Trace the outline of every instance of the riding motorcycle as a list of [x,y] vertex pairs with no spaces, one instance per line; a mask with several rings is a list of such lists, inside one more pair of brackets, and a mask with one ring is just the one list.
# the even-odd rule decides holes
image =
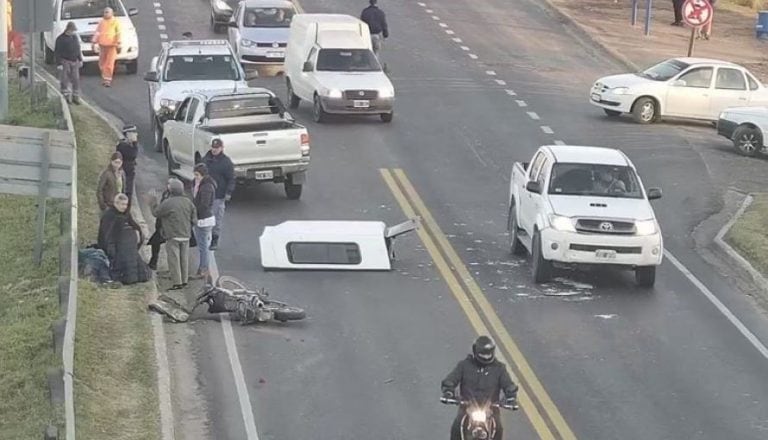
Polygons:
[[464,414],[461,420],[461,440],[490,440],[494,438],[496,434],[496,419],[492,410],[501,408],[515,411],[519,409],[518,405],[510,405],[497,403],[487,404],[479,404],[472,402],[453,399],[442,397],[440,400],[443,404],[460,406],[463,410]]

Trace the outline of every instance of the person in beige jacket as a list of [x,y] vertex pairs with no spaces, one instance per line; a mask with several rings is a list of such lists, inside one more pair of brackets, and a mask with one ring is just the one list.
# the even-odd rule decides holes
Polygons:
[[104,171],[100,174],[96,192],[97,200],[102,213],[112,206],[115,196],[126,191],[126,181],[125,174],[122,168],[123,160],[121,153],[115,151],[110,158],[110,162]]

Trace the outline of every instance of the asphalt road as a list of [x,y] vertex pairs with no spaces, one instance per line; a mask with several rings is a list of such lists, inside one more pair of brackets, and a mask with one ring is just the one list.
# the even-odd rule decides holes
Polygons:
[[[481,313],[485,327],[497,316],[551,399],[551,406],[497,326],[493,332],[536,406],[505,416],[507,438],[656,439],[765,439],[768,432],[768,362],[669,258],[662,266],[653,292],[638,291],[628,273],[565,273],[549,286],[532,286],[528,262],[508,255],[505,232],[507,188],[512,161],[527,161],[538,145],[555,142],[621,147],[637,165],[647,186],[662,186],[665,196],[655,204],[669,251],[758,337],[768,343],[768,321],[731,282],[702,260],[693,249],[692,228],[720,209],[727,184],[751,190],[748,174],[762,170],[763,162],[735,156],[708,126],[663,124],[648,127],[609,119],[586,102],[586,93],[594,78],[622,69],[574,36],[538,5],[524,0],[445,0],[423,6],[414,1],[384,2],[393,32],[383,54],[398,92],[395,120],[390,126],[373,118],[341,119],[322,125],[312,123],[308,104],[293,114],[309,128],[313,146],[310,179],[300,202],[287,201],[279,185],[239,192],[228,208],[222,244],[216,256],[221,271],[271,289],[275,297],[307,308],[311,319],[297,325],[234,328],[235,336],[260,439],[445,439],[454,411],[437,403],[440,379],[470,348],[476,322],[468,320],[456,291],[470,292],[475,282],[494,311]],[[423,210],[411,195],[404,204],[431,213],[443,234],[428,224],[428,235],[410,235],[398,241],[396,270],[391,273],[263,273],[258,262],[258,238],[262,227],[289,219],[371,219],[394,223],[404,220],[403,202],[394,195],[378,170],[400,168],[424,203]],[[212,420],[212,439],[246,439],[246,435],[219,325],[196,326],[200,373]],[[207,0],[160,0],[166,31],[159,31],[152,1],[127,1],[140,9],[141,73],[159,48],[161,32],[177,39],[186,29],[208,38]],[[127,122],[139,124],[142,138],[150,140],[145,87],[140,76],[118,75],[111,90],[100,88],[97,76],[85,79],[86,96]],[[301,3],[308,12],[359,11],[365,2],[346,0],[305,0]],[[165,166],[158,154],[148,150],[140,190],[162,183]],[[267,78],[255,82],[285,94],[281,79]],[[451,260],[446,246],[430,247],[444,237],[464,264]],[[453,284],[451,271],[451,267],[462,281]],[[483,308],[473,296],[473,309]]]

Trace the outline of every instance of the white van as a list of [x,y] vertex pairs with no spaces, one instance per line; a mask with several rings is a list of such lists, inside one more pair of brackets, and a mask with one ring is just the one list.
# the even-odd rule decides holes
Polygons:
[[296,109],[302,99],[313,103],[313,119],[317,122],[323,122],[328,114],[379,114],[383,122],[391,122],[393,117],[394,87],[373,52],[368,25],[356,18],[348,15],[334,14],[298,14],[292,19],[285,61],[285,70],[289,108]]

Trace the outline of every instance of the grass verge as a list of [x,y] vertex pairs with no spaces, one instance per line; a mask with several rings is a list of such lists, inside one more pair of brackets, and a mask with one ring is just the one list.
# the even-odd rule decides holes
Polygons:
[[768,194],[755,195],[752,204],[748,207],[744,213],[734,224],[724,239],[732,246],[745,258],[750,261],[757,270],[764,274],[768,274]]
[[[60,214],[65,207],[57,201],[49,200],[47,207],[43,261],[39,268],[33,264],[33,245],[35,238],[36,198],[7,195],[0,195],[0,287],[2,302],[0,309],[0,403],[0,439],[24,440],[41,438],[46,425],[57,422],[57,416],[50,404],[46,375],[46,369],[60,365],[53,352],[51,326],[59,316],[57,287]],[[20,90],[16,82],[10,79],[9,116],[3,123],[43,128],[54,128],[58,126],[53,104],[48,103],[31,112],[28,95]]]
[[[152,440],[159,438],[159,424],[154,349],[150,322],[147,317],[145,293],[151,288],[145,284],[110,290],[81,279],[79,290],[78,322],[76,336],[75,363],[75,397],[78,439]],[[117,139],[111,128],[88,108],[74,107],[72,112],[77,134],[78,156],[79,237],[81,244],[86,245],[95,241],[98,229],[99,210],[96,202],[95,189],[99,174],[108,161]]]

